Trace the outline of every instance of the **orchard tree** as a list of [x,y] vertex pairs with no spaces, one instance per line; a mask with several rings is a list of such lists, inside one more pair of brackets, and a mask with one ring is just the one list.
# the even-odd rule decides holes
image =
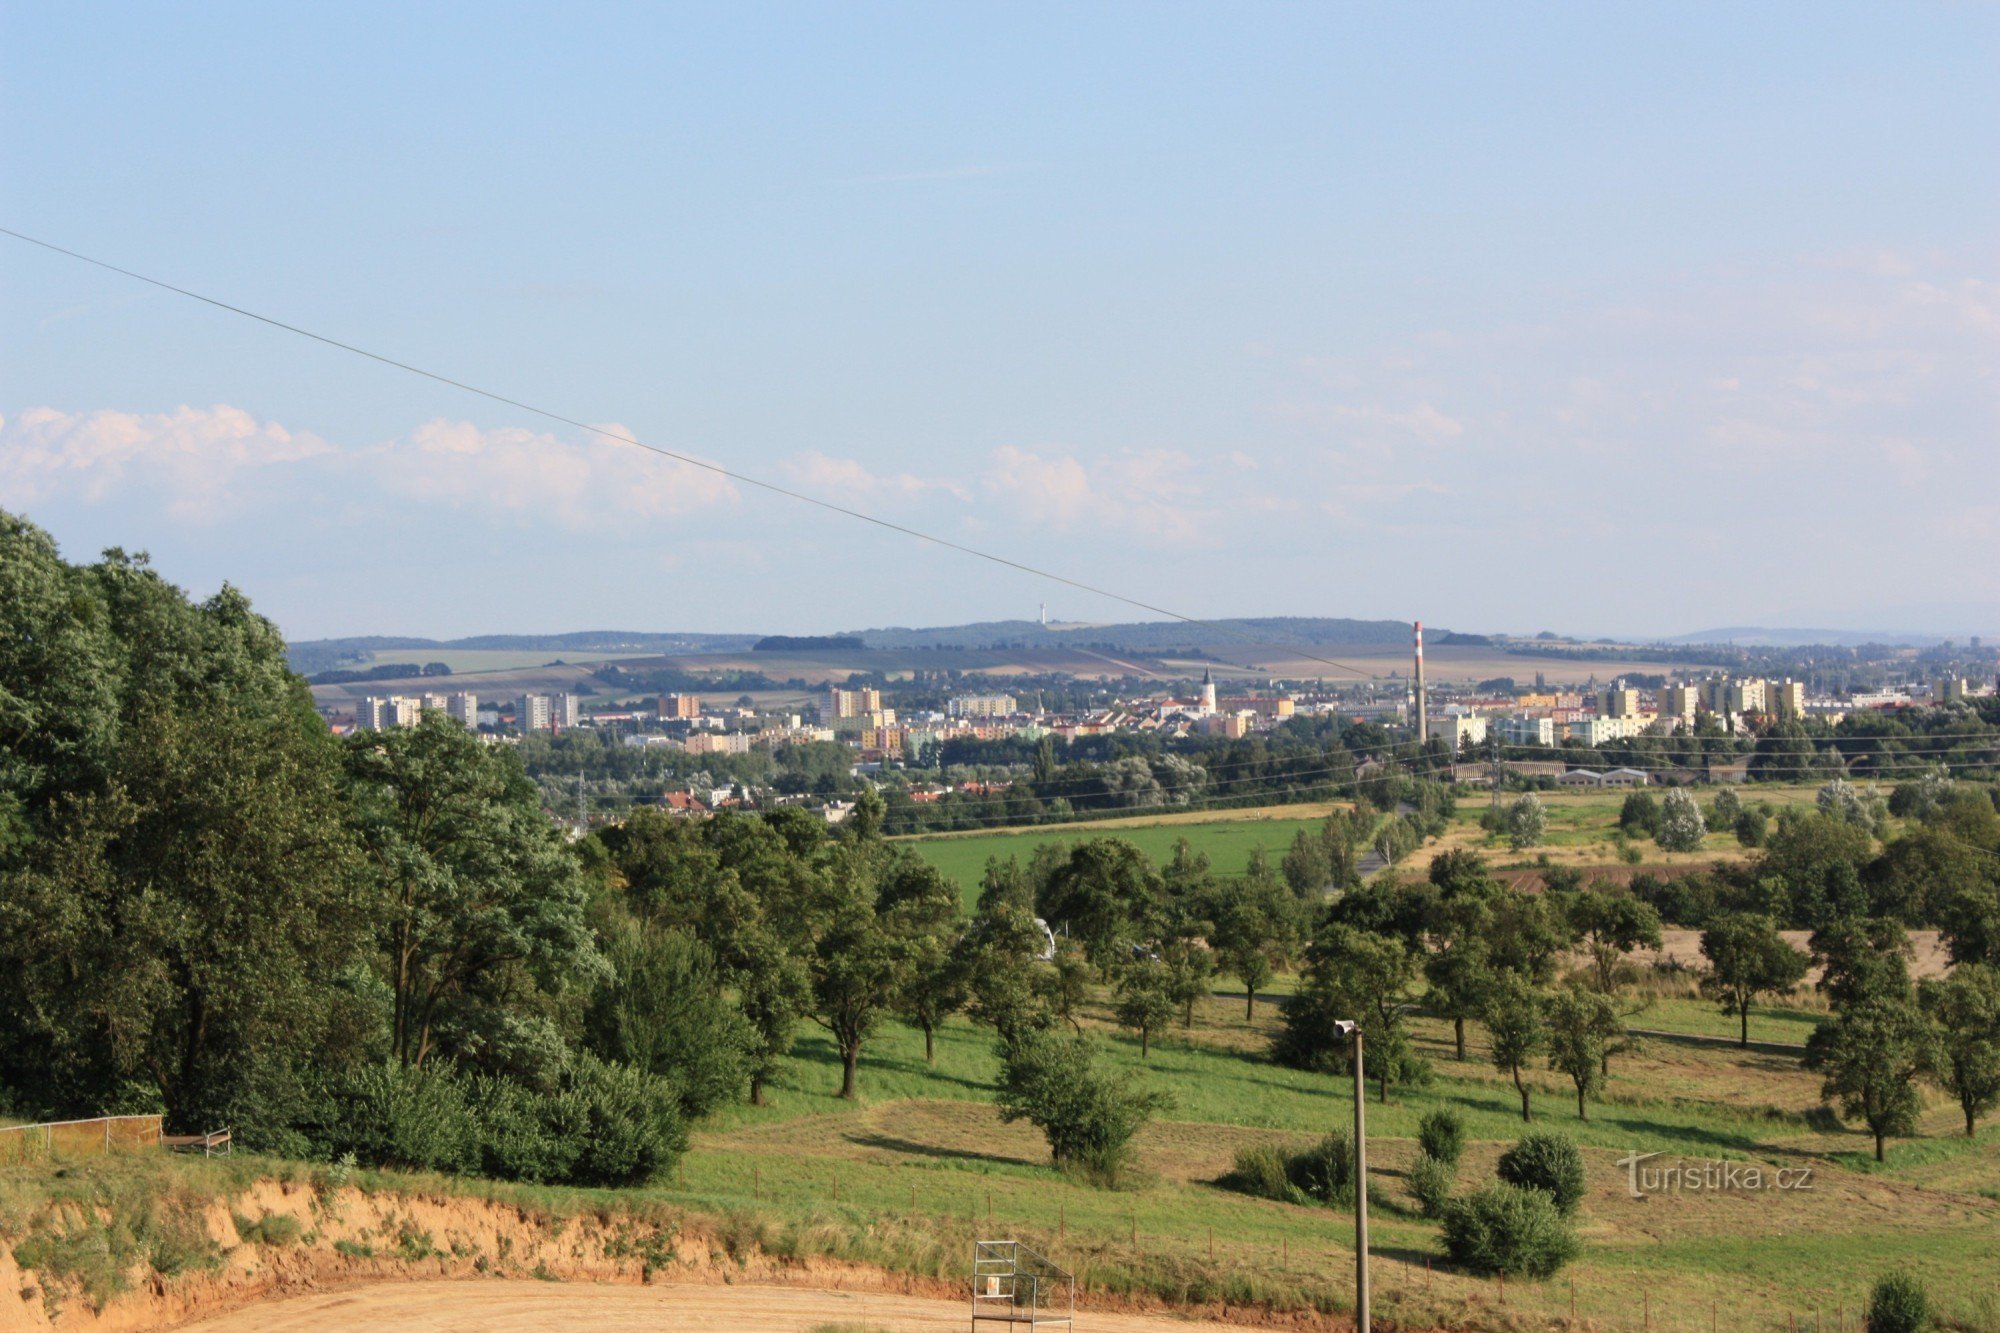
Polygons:
[[1823,971],[1817,986],[1835,1009],[1849,1007],[1869,998],[1903,999],[1910,994],[1911,982],[1907,961],[1912,952],[1906,929],[1895,919],[1845,917],[1811,934],[1808,947]]
[[1278,967],[1289,961],[1300,940],[1299,904],[1283,883],[1258,858],[1244,878],[1219,888],[1212,914],[1215,928],[1210,940],[1222,968],[1242,982],[1246,993],[1246,1019],[1254,1018],[1255,994],[1269,983]]
[[1702,934],[1701,948],[1711,967],[1700,983],[1704,993],[1721,1001],[1724,1013],[1740,1017],[1739,1045],[1748,1047],[1747,1022],[1752,1004],[1758,995],[1788,991],[1804,977],[1810,966],[1810,959],[1783,939],[1771,918],[1739,912],[1718,918]]
[[1968,1138],[1974,1135],[1978,1118],[2000,1104],[2000,968],[1976,962],[1957,966],[1947,977],[1925,979],[1918,988],[1921,1007],[1935,1028],[1938,1054],[1933,1077],[1959,1102]]
[[1618,968],[1625,955],[1643,946],[1657,950],[1662,946],[1661,921],[1657,909],[1629,894],[1594,886],[1577,895],[1570,903],[1568,915],[1571,928],[1588,946],[1592,961],[1592,974],[1599,992],[1608,996],[1617,989]]
[[1489,1033],[1491,1059],[1497,1069],[1510,1075],[1519,1096],[1524,1121],[1531,1121],[1531,1089],[1522,1076],[1523,1070],[1533,1058],[1547,1048],[1549,1039],[1545,1016],[1539,995],[1525,979],[1514,973],[1502,973],[1497,977],[1487,1003],[1484,1020]]
[[1157,959],[1138,959],[1122,969],[1116,987],[1114,1013],[1119,1024],[1137,1033],[1141,1038],[1142,1060],[1150,1058],[1150,1037],[1170,1023],[1176,1008],[1171,987],[1171,973],[1166,964]]
[[1661,849],[1670,852],[1691,852],[1699,850],[1705,841],[1707,829],[1703,815],[1692,795],[1679,787],[1667,793],[1662,803],[1655,838]]
[[1090,962],[1106,976],[1127,946],[1148,936],[1163,904],[1162,883],[1145,855],[1133,843],[1117,838],[1097,838],[1076,845],[1038,898],[1039,915],[1066,926],[1069,934],[1081,943]]
[[1914,1004],[1903,998],[1871,997],[1836,1013],[1834,1019],[1817,1027],[1807,1042],[1806,1067],[1823,1073],[1822,1099],[1836,1104],[1842,1116],[1863,1121],[1875,1139],[1875,1160],[1884,1161],[1886,1138],[1913,1135],[1921,1109],[1918,1079],[1937,1065],[1936,1035]]
[[1601,993],[1570,985],[1550,995],[1545,1007],[1550,1069],[1569,1075],[1576,1089],[1579,1119],[1587,1119],[1587,1097],[1602,1090],[1610,1046],[1623,1029],[1611,999]]

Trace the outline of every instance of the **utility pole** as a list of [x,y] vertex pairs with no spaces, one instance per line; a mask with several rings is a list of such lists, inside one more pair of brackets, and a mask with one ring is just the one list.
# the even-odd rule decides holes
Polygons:
[[1355,1225],[1357,1333],[1370,1333],[1370,1288],[1368,1266],[1367,1172],[1363,1048],[1363,1035],[1357,1024],[1353,1031],[1353,1051],[1356,1187],[1356,1221]]
[[1500,757],[1499,738],[1496,730],[1490,738],[1491,768],[1490,772],[1492,795],[1492,809],[1497,814],[1501,804],[1501,783],[1503,770]]

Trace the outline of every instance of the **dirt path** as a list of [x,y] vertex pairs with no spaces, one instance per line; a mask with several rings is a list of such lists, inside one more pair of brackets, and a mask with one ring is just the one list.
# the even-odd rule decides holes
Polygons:
[[[231,1314],[182,1326],[185,1333],[345,1333],[352,1329],[395,1330],[405,1333],[510,1333],[514,1330],[585,1328],[597,1333],[671,1329],[691,1333],[805,1333],[827,1323],[875,1333],[941,1333],[967,1325],[965,1303],[885,1293],[783,1286],[680,1284],[638,1286],[481,1279],[386,1282],[248,1306]],[[1250,1333],[1244,1326],[1143,1315],[1090,1313],[1086,1306],[1079,1309],[1077,1333]]]

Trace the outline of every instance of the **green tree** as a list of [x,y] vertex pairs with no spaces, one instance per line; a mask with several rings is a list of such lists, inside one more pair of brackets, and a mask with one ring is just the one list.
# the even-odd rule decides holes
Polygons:
[[1218,889],[1212,914],[1215,926],[1210,940],[1222,968],[1244,984],[1246,995],[1246,1019],[1253,1018],[1256,993],[1270,982],[1277,968],[1287,962],[1298,944],[1299,918],[1297,901],[1280,880],[1259,864],[1253,864],[1251,873]]
[[1041,957],[1050,948],[1047,935],[1028,909],[1000,902],[982,912],[972,921],[958,949],[969,998],[968,1009],[972,1019],[992,1026],[1003,1044],[1017,1042],[1028,1032],[1046,1026],[1053,1018],[1049,997],[1053,980],[1053,965]]
[[1869,997],[1904,998],[1910,993],[1911,982],[1907,963],[1912,951],[1905,928],[1895,919],[1844,917],[1814,932],[1809,939],[1810,952],[1823,971],[1817,986],[1835,1008],[1851,1006]]
[[1806,1067],[1823,1073],[1822,1099],[1837,1106],[1843,1116],[1863,1121],[1875,1139],[1875,1160],[1884,1161],[1886,1138],[1914,1134],[1921,1107],[1918,1079],[1935,1066],[1937,1055],[1934,1034],[1915,1005],[1904,998],[1870,997],[1837,1013],[1832,1020],[1817,1027],[1807,1043]]
[[1163,896],[1160,878],[1139,848],[1120,838],[1097,838],[1076,845],[1038,900],[1040,914],[1052,922],[1061,923],[1082,945],[1091,963],[1105,976],[1127,946],[1146,937],[1161,908]]
[[1699,850],[1704,845],[1707,829],[1702,812],[1692,796],[1685,789],[1675,788],[1667,793],[1662,803],[1654,835],[1660,847],[1667,852],[1691,852]]
[[301,681],[288,671],[281,636],[231,587],[196,605],[137,558],[114,550],[87,569],[65,565],[39,529],[0,514],[0,868],[0,1075],[22,1107],[54,1112],[130,1099],[129,1084],[147,1084],[175,1126],[245,1120],[268,1135],[291,1114],[311,1067],[361,1059],[370,1034],[367,1004],[341,981],[357,970],[373,904],[358,882],[352,841],[342,823],[338,754]]
[[1531,849],[1542,842],[1546,832],[1547,818],[1542,802],[1531,792],[1518,797],[1508,808],[1507,827],[1510,844],[1517,851]]
[[1116,984],[1115,1017],[1119,1024],[1137,1033],[1141,1039],[1143,1060],[1150,1057],[1150,1038],[1172,1020],[1176,1008],[1171,989],[1171,972],[1164,962],[1153,959],[1139,959],[1122,969]]
[[1806,975],[1811,959],[1785,941],[1770,918],[1744,913],[1731,913],[1716,919],[1703,933],[1701,947],[1711,967],[1700,983],[1704,993],[1721,1001],[1723,1012],[1740,1018],[1739,1044],[1748,1047],[1747,1022],[1751,1006],[1758,995],[1790,990]]
[[1920,1005],[1934,1026],[1937,1047],[1934,1077],[1960,1104],[1967,1137],[1974,1135],[1978,1118],[2000,1104],[2000,968],[1978,963],[1961,964],[1945,978],[1926,978],[1919,986]]
[[1576,1090],[1579,1119],[1587,1120],[1587,1098],[1602,1089],[1609,1044],[1623,1028],[1616,1010],[1605,994],[1574,987],[1566,987],[1551,994],[1545,1006],[1550,1068],[1571,1078]]
[[585,1015],[590,1048],[604,1059],[628,1064],[673,1085],[685,1116],[696,1119],[739,1094],[743,1086],[757,1036],[742,1011],[723,994],[721,973],[710,950],[686,932],[649,926],[627,919],[610,927],[604,951],[610,965],[610,978],[600,985]]
[[1483,1018],[1489,1034],[1491,1059],[1497,1069],[1510,1075],[1520,1099],[1524,1122],[1531,1120],[1531,1089],[1521,1075],[1532,1058],[1546,1049],[1549,1038],[1545,1017],[1538,994],[1526,980],[1514,973],[1501,973],[1496,977]]
[[1634,790],[1625,797],[1620,810],[1619,827],[1629,834],[1635,835],[1654,836],[1660,828],[1662,813],[1659,801],[1647,790]]
[[1587,944],[1591,956],[1593,977],[1599,992],[1608,995],[1616,991],[1619,967],[1627,953],[1642,947],[1658,949],[1662,946],[1661,921],[1657,910],[1627,893],[1594,887],[1579,894],[1568,906],[1570,928]]
[[1181,1013],[1184,1027],[1191,1030],[1195,1004],[1210,995],[1210,979],[1214,971],[1214,955],[1207,945],[1195,939],[1175,935],[1162,943],[1161,956],[1168,969],[1168,994],[1176,1009]]
[[440,1021],[477,1028],[481,1011],[502,1007],[524,978],[548,992],[604,971],[585,924],[587,888],[578,860],[541,809],[535,787],[506,748],[487,745],[450,718],[428,711],[416,726],[349,736],[344,753],[352,823],[387,907],[379,945],[392,1000],[390,1052],[404,1064],[421,1065],[435,1049]]
[[1171,1104],[1165,1094],[1136,1088],[1128,1078],[1104,1071],[1097,1063],[1093,1045],[1083,1036],[1031,1030],[1003,1046],[1002,1068],[994,1101],[1005,1123],[1026,1119],[1044,1133],[1056,1166],[1076,1171],[1101,1184],[1114,1184],[1129,1162],[1131,1137],[1155,1114]]

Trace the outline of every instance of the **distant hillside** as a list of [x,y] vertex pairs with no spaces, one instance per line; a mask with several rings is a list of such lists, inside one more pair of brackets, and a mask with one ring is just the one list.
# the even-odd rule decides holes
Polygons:
[[366,660],[372,653],[392,650],[399,652],[432,649],[504,650],[587,656],[591,652],[618,653],[670,654],[744,651],[759,638],[754,634],[716,634],[595,630],[546,635],[485,635],[450,640],[373,636],[303,641],[289,645],[289,658],[292,669],[308,675]]
[[1724,644],[1748,647],[1797,648],[1819,646],[1858,647],[1868,645],[1930,647],[1945,642],[1945,636],[1925,633],[1797,628],[1725,627],[1700,631],[1661,640],[1665,643],[1680,645]]

